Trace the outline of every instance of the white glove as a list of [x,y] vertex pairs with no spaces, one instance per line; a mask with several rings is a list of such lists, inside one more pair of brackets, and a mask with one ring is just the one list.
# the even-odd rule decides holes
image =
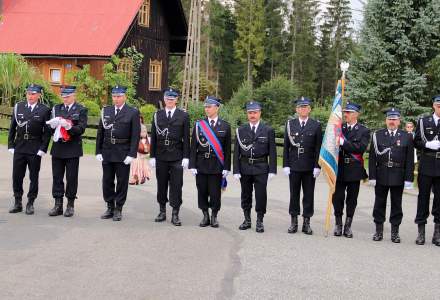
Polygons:
[[274,177],[277,175],[273,173],[269,173],[268,176],[268,181],[269,181]]
[[430,141],[426,142],[425,147],[435,151],[439,149],[440,147],[440,141],[438,140],[432,140],[434,141]]
[[14,148],[11,148],[7,150],[12,154],[14,154],[14,150],[15,152]]
[[233,174],[233,176],[236,180],[240,180],[241,176],[240,174]]
[[374,179],[370,179],[369,181],[369,185],[375,187],[376,185],[376,180]]
[[198,172],[197,173],[197,169],[190,169],[191,173],[192,171],[193,176],[196,176]]
[[44,151],[40,150],[37,152],[37,154],[38,156],[43,157],[46,153]]
[[413,182],[405,181],[404,184],[404,188],[407,189],[413,189]]
[[187,158],[183,158],[182,160],[182,164],[181,164],[184,169],[187,169],[189,164],[189,159]]
[[149,161],[150,166],[153,168],[157,167],[156,166],[156,159],[155,158],[151,158]]
[[313,171],[313,177],[316,178],[320,175],[321,171],[321,169],[319,168],[314,168]]
[[61,118],[59,122],[59,124],[67,130],[70,130],[72,127],[71,123],[69,122],[65,119]]
[[284,174],[287,176],[291,175],[290,174],[290,167],[284,167],[283,170]]
[[122,162],[126,165],[130,165],[132,163],[133,159],[133,157],[127,156],[126,156],[125,160]]
[[222,177],[225,178],[228,176],[229,172],[228,170],[223,170],[222,173]]
[[54,117],[56,118],[53,118],[45,123],[49,125],[50,125],[51,128],[54,129],[57,127],[58,127],[60,120],[60,118],[58,117]]
[[341,147],[344,143],[345,141],[345,139],[341,136],[339,140],[340,144]]
[[97,153],[96,158],[99,162],[102,162],[103,161],[103,157],[102,154],[98,154]]

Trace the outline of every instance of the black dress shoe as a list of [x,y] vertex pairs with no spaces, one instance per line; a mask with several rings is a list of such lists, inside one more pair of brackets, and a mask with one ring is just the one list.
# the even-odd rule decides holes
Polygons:
[[68,199],[68,201],[65,212],[64,213],[64,217],[72,217],[74,214],[74,199]]
[[291,224],[289,228],[288,229],[288,233],[292,234],[297,232],[298,230],[298,219],[297,215],[291,215]]
[[21,198],[15,198],[13,207],[9,210],[9,213],[16,213],[21,212],[23,211],[22,200]]
[[34,213],[34,209],[33,202],[34,202],[33,200],[29,200],[26,206],[26,212],[25,210],[26,215],[33,215]]
[[313,232],[310,225],[310,218],[306,217],[304,217],[302,229],[302,232],[308,235],[312,235],[313,233]]
[[246,230],[251,228],[251,214],[250,210],[244,210],[244,219],[243,223],[239,226],[239,230]]
[[418,236],[415,242],[418,245],[424,245],[425,243],[425,224],[418,224]]
[[346,219],[346,223],[345,223],[343,235],[348,238],[353,238],[353,234],[351,228],[352,223],[352,219],[351,217],[347,217]]
[[182,225],[180,220],[179,217],[179,210],[177,209],[173,209],[172,214],[172,216],[171,223],[176,226],[180,226]]
[[391,232],[391,241],[394,243],[399,243],[401,242],[399,234],[399,226],[397,225],[392,225]]
[[54,207],[49,211],[48,215],[51,216],[58,216],[63,214],[63,199],[61,198],[56,198],[55,201]]
[[114,213],[114,208],[112,207],[108,207],[106,211],[101,215],[101,219],[109,219],[113,217]]
[[212,212],[211,221],[211,227],[216,228],[220,227],[219,226],[219,224],[217,218],[217,212]]
[[379,241],[383,240],[383,224],[377,223],[376,224],[376,231],[374,235],[373,236],[373,241]]
[[210,225],[210,219],[209,212],[204,210],[203,213],[203,218],[199,225],[201,227],[205,227]]
[[115,208],[113,212],[113,221],[121,221],[122,217],[122,214],[121,209],[117,208]]
[[437,246],[440,246],[440,224],[435,224],[434,228],[434,232],[432,240],[432,243]]

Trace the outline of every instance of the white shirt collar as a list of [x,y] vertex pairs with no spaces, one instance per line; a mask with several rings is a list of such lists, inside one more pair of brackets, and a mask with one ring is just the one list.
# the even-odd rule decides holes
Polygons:
[[306,125],[309,118],[308,117],[304,119],[300,118],[299,119],[298,117],[299,121],[300,124],[301,126],[303,121],[305,126]]
[[357,124],[357,122],[351,125],[347,123],[347,129],[348,127],[351,131]]
[[255,126],[255,130],[256,132],[260,123],[260,121],[259,121],[255,124],[249,123],[251,130],[253,126]]
[[74,104],[74,101],[73,103],[69,105],[63,104],[65,108],[67,105],[68,109],[69,110],[70,110]]
[[438,121],[440,118],[440,117],[438,117],[434,112],[433,117],[434,121],[436,125],[438,125]]
[[28,101],[27,106],[27,107],[31,107],[31,110],[32,112],[35,107],[37,103],[37,102],[33,104],[30,104]]
[[211,124],[211,120],[214,120],[214,127],[216,125],[218,120],[218,116],[216,116],[216,117],[212,119],[208,117],[208,122],[210,126]]
[[[116,110],[119,108],[120,112],[122,110],[125,105],[125,103],[123,104],[119,107],[117,107],[115,104],[115,114],[118,112]],[[70,110],[70,107],[69,108]]]
[[398,129],[392,130],[388,129],[389,134],[391,135],[393,132],[395,137],[396,136],[397,130]]
[[168,113],[170,110],[171,114],[171,118],[173,116],[175,111],[177,107],[175,107],[172,109],[165,108],[166,116],[168,116]]

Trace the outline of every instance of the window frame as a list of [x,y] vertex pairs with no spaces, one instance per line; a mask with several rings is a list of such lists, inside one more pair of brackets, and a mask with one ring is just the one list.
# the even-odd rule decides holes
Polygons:
[[162,60],[154,59],[150,59],[149,64],[149,78],[148,87],[149,91],[161,91],[162,89],[162,76],[163,64]]

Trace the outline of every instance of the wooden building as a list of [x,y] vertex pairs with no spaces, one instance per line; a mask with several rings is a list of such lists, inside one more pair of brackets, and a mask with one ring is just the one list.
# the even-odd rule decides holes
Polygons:
[[[140,71],[137,92],[138,96],[146,101],[157,105],[162,97],[162,91],[168,84],[169,55],[185,55],[187,32],[187,24],[181,0],[45,0],[0,0],[0,53],[15,53],[23,55],[28,61],[37,67],[57,92],[65,81],[65,76],[69,71],[81,68],[89,63],[91,74],[97,78],[102,77],[102,68],[112,55],[121,53],[122,49],[133,46],[145,56]],[[122,60],[118,70],[122,72],[130,72],[132,63],[128,60]]]

